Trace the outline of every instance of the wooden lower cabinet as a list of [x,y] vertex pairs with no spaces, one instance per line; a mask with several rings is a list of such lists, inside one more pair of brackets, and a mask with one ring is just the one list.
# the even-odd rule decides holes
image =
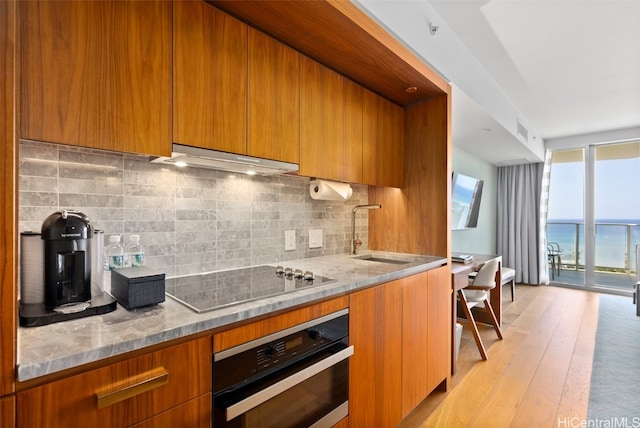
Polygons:
[[343,418],[343,419],[333,426],[333,428],[348,428],[349,424],[349,420],[348,417]]
[[354,293],[350,297],[350,343],[355,347],[350,362],[349,422],[351,427],[394,427],[405,417],[430,393],[439,385],[447,386],[449,378],[450,327],[451,323],[450,306],[451,287],[448,278],[448,268],[445,266],[399,280],[387,283]]
[[448,346],[450,334],[450,304],[451,288],[447,280],[448,276],[447,267],[442,267],[403,279],[402,336],[402,418],[406,417],[430,393],[448,377],[450,345]]
[[15,396],[8,396],[0,399],[0,428],[13,428],[15,425]]
[[402,280],[397,280],[354,293],[350,297],[349,340],[354,347],[354,355],[350,358],[349,373],[349,418],[350,426],[355,428],[370,427],[395,427],[402,418],[401,412],[402,334]]
[[[207,336],[73,376],[21,391],[17,395],[17,426],[26,428],[37,427],[128,427],[157,416],[157,424],[151,420],[140,426],[167,426],[167,421],[176,420],[183,415],[197,421],[210,420],[211,415],[212,349],[212,336]],[[207,396],[207,401],[189,402]]]
[[450,269],[446,266],[428,271],[429,286],[427,291],[429,303],[427,313],[427,362],[428,366],[427,377],[427,395],[437,387],[442,386],[445,390],[450,386],[451,360],[451,332],[452,324],[451,303],[452,289],[450,279]]
[[402,305],[403,312],[402,321],[402,418],[406,417],[422,400],[428,393],[427,386],[428,366],[428,290],[431,285],[428,280],[428,271],[405,279],[402,291]]
[[0,400],[3,421],[13,421],[16,414],[18,428],[40,427],[44,428],[85,426],[114,428],[134,426],[138,428],[187,426],[192,427],[209,427],[211,423],[212,401],[212,372],[211,361],[214,348],[219,351],[348,307],[350,315],[349,338],[356,351],[349,361],[349,417],[339,422],[336,427],[394,427],[438,385],[447,384],[450,368],[450,287],[447,266],[290,311],[221,332],[189,341],[55,381],[19,391],[14,405],[13,396]]
[[212,394],[210,393],[189,401],[150,419],[142,422],[133,426],[133,428],[172,428],[179,427],[202,428],[211,427],[212,423],[211,412],[212,398]]

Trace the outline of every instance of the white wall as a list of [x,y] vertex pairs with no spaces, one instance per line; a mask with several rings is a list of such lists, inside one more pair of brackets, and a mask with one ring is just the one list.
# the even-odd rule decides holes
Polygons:
[[453,171],[484,180],[484,184],[477,228],[452,231],[452,253],[496,254],[497,218],[497,167],[480,159],[472,154],[454,146],[452,160]]

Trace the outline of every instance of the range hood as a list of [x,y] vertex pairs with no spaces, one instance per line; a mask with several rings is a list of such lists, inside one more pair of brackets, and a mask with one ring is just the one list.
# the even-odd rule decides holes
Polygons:
[[252,175],[268,175],[281,174],[291,172],[297,172],[299,168],[297,164],[290,163],[259,158],[206,149],[199,148],[173,143],[172,157],[151,157],[150,161],[154,163],[171,164],[179,167],[188,166],[198,167]]

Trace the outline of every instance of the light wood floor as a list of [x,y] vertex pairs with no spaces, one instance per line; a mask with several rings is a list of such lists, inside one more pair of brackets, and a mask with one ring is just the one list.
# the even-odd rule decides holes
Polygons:
[[504,340],[500,341],[490,326],[480,326],[481,335],[488,350],[488,361],[481,360],[469,328],[464,328],[457,368],[448,392],[435,391],[398,426],[402,428],[421,427],[537,427],[549,427],[568,426],[568,420],[585,420],[587,416],[591,369],[598,315],[599,294],[550,286],[537,286],[516,285],[516,301],[511,303],[508,288],[504,287],[503,326]]

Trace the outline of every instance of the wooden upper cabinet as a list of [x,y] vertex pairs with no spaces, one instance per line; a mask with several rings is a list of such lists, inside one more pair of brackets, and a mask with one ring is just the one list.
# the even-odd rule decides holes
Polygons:
[[171,131],[171,1],[49,1],[19,1],[20,39],[20,87],[21,95],[20,134],[21,138],[138,153],[167,155],[170,151]]
[[404,174],[404,109],[370,91],[364,89],[363,104],[363,183],[371,185],[393,187],[402,187]]
[[255,29],[249,28],[248,39],[248,116],[247,155],[299,164],[300,100],[300,54],[296,51]]
[[362,104],[363,88],[352,81],[308,58],[302,57],[301,65],[300,122],[300,175],[349,182],[362,183]]
[[174,66],[173,141],[181,144],[242,154],[246,154],[247,50],[247,25],[199,0],[197,1],[174,1]]

